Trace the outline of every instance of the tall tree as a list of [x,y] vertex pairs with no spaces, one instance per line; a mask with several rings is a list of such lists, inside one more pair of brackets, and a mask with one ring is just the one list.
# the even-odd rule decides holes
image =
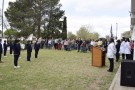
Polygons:
[[91,39],[98,39],[99,38],[99,34],[96,32],[91,32],[93,31],[91,26],[84,26],[80,27],[80,28],[77,32],[77,37],[79,37],[86,40]]
[[67,37],[67,17],[64,17],[63,25],[63,29],[62,34],[63,39],[66,39]]
[[68,32],[67,34],[67,38],[72,39],[76,39],[78,37],[76,35],[71,32]]
[[[5,13],[6,16],[12,27],[13,28],[17,30],[21,35],[26,36],[26,37],[32,33],[36,35],[38,38],[42,35],[40,34],[47,34],[46,32],[48,29],[49,33],[55,33],[51,31],[55,31],[58,26],[59,22],[59,18],[60,18],[64,15],[64,11],[59,9],[61,8],[60,7],[59,0],[16,0],[16,2],[11,2],[9,3],[9,7]],[[47,28],[48,27],[50,28]]]

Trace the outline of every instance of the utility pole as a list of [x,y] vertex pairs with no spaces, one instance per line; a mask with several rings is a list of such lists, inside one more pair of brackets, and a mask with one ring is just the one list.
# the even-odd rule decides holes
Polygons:
[[3,17],[4,5],[4,0],[3,0],[2,7],[2,39],[3,37],[3,25],[4,27],[3,22]]
[[117,40],[117,35],[118,27],[118,23],[116,23],[116,38]]

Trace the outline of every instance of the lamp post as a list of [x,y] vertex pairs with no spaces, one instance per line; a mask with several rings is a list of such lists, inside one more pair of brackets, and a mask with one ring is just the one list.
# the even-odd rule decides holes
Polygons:
[[3,37],[3,17],[4,5],[4,0],[3,0],[2,7],[2,39]]

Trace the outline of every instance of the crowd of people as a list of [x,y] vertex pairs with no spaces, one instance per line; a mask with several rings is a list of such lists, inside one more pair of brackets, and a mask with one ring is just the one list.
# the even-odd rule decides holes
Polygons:
[[[120,59],[120,55],[122,55],[122,60],[126,59],[129,60],[133,60],[134,45],[134,41],[129,41],[129,39],[127,38],[123,38],[120,40],[115,40],[111,38],[109,41],[107,40],[100,39],[96,40],[83,40],[80,38],[76,40],[74,39],[64,39],[66,40],[58,39],[59,38],[54,39],[50,38],[51,39],[46,39],[40,42],[36,41],[34,44],[35,56],[35,58],[38,58],[38,53],[40,48],[42,49],[44,48],[49,49],[62,50],[69,51],[73,50],[77,50],[77,52],[85,52],[92,51],[92,47],[100,47],[100,48],[105,50],[107,54],[107,58],[109,59],[110,63],[109,70],[107,71],[112,72],[113,72],[114,64],[114,60],[115,58],[117,63]],[[2,63],[1,59],[2,55],[2,53],[4,53],[4,57],[6,57],[7,49],[8,45],[10,47],[10,54],[13,54],[14,51],[14,68],[19,68],[20,66],[18,64],[18,60],[20,56],[21,50],[21,46],[19,42],[19,40],[15,40],[14,43],[11,43],[7,44],[7,42],[5,40],[3,46],[0,42],[0,63]],[[33,46],[31,41],[27,41],[26,47],[27,51],[27,61],[30,61],[31,57],[32,47]]]

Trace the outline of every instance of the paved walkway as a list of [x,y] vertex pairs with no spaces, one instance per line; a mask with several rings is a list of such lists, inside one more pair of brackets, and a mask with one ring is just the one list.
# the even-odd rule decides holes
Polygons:
[[109,90],[135,90],[135,87],[132,87],[120,86],[120,75],[121,71],[120,73],[121,67],[122,66],[120,66],[116,74],[110,87]]

